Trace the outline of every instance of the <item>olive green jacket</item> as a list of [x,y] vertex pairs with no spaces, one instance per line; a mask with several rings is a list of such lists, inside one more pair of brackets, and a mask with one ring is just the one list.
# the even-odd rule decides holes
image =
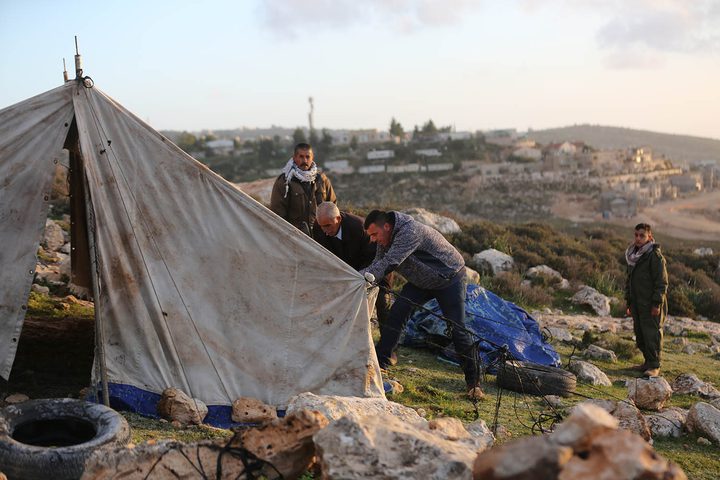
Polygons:
[[667,301],[668,277],[665,259],[661,252],[660,246],[656,244],[654,248],[641,257],[634,266],[628,266],[625,293],[626,304],[635,308],[662,307],[666,305]]
[[314,182],[309,185],[309,196],[301,182],[294,178],[290,182],[287,194],[284,174],[279,175],[274,184],[271,195],[270,209],[278,215],[286,220],[297,228],[309,234],[312,230],[316,215],[317,206],[324,201],[336,202],[336,196],[330,181],[324,173],[318,173]]

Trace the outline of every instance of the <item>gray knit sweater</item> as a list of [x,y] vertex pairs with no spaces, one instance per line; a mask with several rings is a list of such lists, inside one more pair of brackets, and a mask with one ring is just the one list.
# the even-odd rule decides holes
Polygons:
[[395,216],[395,220],[390,247],[386,248],[378,244],[375,258],[373,263],[359,273],[371,272],[378,280],[391,271],[397,271],[410,283],[420,288],[429,289],[437,289],[444,288],[451,284],[455,276],[465,265],[464,260],[461,255],[438,231],[415,220],[410,216],[399,212],[389,212]]

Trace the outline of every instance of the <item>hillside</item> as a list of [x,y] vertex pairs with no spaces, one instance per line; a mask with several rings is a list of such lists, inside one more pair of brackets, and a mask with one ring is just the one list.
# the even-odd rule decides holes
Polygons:
[[716,139],[663,133],[625,128],[594,125],[585,124],[559,128],[529,131],[528,137],[542,144],[565,141],[582,141],[596,148],[607,149],[622,148],[634,146],[650,146],[654,152],[662,154],[678,163],[706,161],[710,160],[720,163],[720,140]]

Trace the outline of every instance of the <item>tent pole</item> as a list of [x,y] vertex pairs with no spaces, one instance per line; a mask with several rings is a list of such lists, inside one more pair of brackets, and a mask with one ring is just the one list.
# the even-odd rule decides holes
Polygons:
[[96,245],[95,240],[95,232],[94,211],[89,200],[89,186],[83,166],[81,170],[85,193],[87,230],[90,259],[90,275],[93,295],[95,322],[95,347],[99,365],[102,390],[102,396],[103,404],[109,407],[109,394],[104,346],[105,342],[103,325],[101,321],[100,310],[98,306],[99,295]]

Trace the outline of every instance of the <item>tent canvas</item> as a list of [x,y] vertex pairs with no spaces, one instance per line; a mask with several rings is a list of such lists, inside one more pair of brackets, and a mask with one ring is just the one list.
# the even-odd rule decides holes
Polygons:
[[9,378],[16,351],[48,207],[49,190],[56,164],[63,158],[63,146],[70,150],[72,233],[89,242],[73,242],[73,281],[93,280],[98,336],[93,382],[96,386],[104,369],[114,402],[144,413],[154,414],[154,400],[164,388],[174,386],[210,405],[211,416],[229,417],[229,405],[240,396],[256,397],[281,409],[292,396],[301,392],[361,396],[383,396],[381,378],[371,339],[365,279],[316,243],[188,155],[99,90],[74,81],[0,111],[0,353],[0,376]]

